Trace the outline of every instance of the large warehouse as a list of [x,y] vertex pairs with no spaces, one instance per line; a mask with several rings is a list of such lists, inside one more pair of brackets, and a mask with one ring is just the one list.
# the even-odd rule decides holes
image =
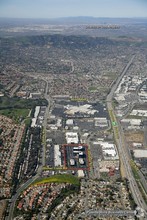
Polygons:
[[66,140],[67,144],[75,143],[76,145],[79,141],[78,134],[75,132],[67,132],[66,135]]

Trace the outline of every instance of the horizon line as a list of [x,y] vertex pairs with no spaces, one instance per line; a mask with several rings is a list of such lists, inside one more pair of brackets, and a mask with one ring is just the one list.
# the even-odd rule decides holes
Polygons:
[[98,19],[96,18],[103,19],[147,19],[147,17],[142,16],[144,17],[139,16],[138,18],[138,16],[134,17],[135,16],[131,17],[107,17],[103,16],[105,17],[100,16],[102,17],[88,16],[67,16],[61,17],[47,18],[48,17],[44,18],[42,17],[36,18],[38,17],[31,17],[33,18],[29,17],[1,17],[0,15],[0,19],[49,19],[47,20],[59,19],[74,18],[91,18]]

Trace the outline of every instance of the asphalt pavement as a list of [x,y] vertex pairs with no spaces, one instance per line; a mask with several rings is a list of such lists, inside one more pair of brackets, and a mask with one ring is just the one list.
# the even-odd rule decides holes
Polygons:
[[27,182],[20,186],[20,188],[19,188],[14,196],[12,196],[11,201],[9,212],[9,216],[5,218],[7,219],[5,220],[13,220],[13,214],[16,202],[16,201],[21,193],[22,192],[32,183],[39,177],[39,173],[37,174],[33,177],[27,181]]
[[[13,214],[16,202],[16,201],[18,198],[21,192],[22,192],[41,175],[42,169],[42,168],[45,164],[45,161],[46,157],[45,159],[46,149],[45,144],[44,142],[43,147],[42,164],[38,167],[37,174],[30,179],[25,183],[19,187],[19,188],[14,196],[12,196],[11,201],[10,207],[9,210],[9,216],[5,218],[7,219],[5,220],[12,220],[13,218]],[[50,98],[48,94],[48,81],[46,81],[45,99],[46,98],[48,102],[48,105],[46,109],[46,112],[44,120],[44,125],[45,135],[46,133],[47,119],[48,117],[50,105]],[[46,136],[45,137],[46,139]]]
[[129,159],[128,150],[126,149],[126,145],[124,137],[124,133],[120,123],[118,119],[115,114],[115,112],[113,108],[112,101],[114,94],[114,93],[118,86],[121,80],[128,70],[133,61],[135,56],[133,56],[123,71],[114,84],[108,96],[107,97],[107,108],[110,113],[110,110],[113,115],[113,119],[114,119],[117,126],[118,127],[113,127],[114,134],[117,145],[117,147],[120,159],[120,163],[127,179],[129,180],[129,184],[131,192],[135,202],[137,205],[138,206],[145,210],[145,214],[147,214],[147,206],[143,199],[138,187],[138,186],[132,172]]

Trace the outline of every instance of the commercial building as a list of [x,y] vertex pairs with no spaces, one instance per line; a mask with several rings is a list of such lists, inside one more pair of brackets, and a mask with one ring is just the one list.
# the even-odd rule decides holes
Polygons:
[[79,141],[78,134],[75,132],[67,132],[66,135],[66,140],[67,144],[73,143],[77,144]]
[[117,150],[115,145],[111,143],[100,141],[99,140],[99,144],[103,147],[102,148],[103,155],[105,159],[113,159],[111,158],[115,159],[119,159]]
[[147,158],[147,150],[143,149],[135,149],[134,151],[133,149],[134,155],[134,157],[137,158]]
[[101,117],[97,117],[99,118],[94,118],[94,122],[96,127],[98,126],[99,127],[107,127],[108,126],[108,122],[107,118]]
[[78,170],[84,170],[84,174],[87,175],[89,175],[88,174],[90,167],[88,153],[88,146],[85,144],[63,144],[61,148],[61,154],[64,167],[68,168],[67,169],[67,170],[71,170],[76,171],[76,175]]
[[78,176],[79,178],[83,178],[85,175],[83,170],[78,170]]
[[82,166],[84,163],[84,159],[83,158],[79,158],[79,162]]
[[40,108],[40,106],[36,106],[35,110],[34,117],[32,120],[32,122],[31,127],[35,127],[36,126],[37,118],[39,114]]
[[75,160],[74,159],[70,159],[70,165],[73,166],[75,165]]
[[54,160],[55,168],[57,166],[61,166],[61,154],[60,150],[59,145],[54,145]]

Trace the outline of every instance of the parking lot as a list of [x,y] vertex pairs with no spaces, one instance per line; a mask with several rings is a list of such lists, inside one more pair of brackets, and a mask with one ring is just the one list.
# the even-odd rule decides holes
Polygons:
[[54,145],[50,144],[52,145],[47,145],[46,148],[46,166],[53,167],[54,167]]
[[75,144],[67,144],[62,146],[63,150],[64,164],[64,166],[68,168],[68,169],[75,170],[81,169],[84,170],[89,170],[89,166],[88,153],[88,147],[87,145]]

